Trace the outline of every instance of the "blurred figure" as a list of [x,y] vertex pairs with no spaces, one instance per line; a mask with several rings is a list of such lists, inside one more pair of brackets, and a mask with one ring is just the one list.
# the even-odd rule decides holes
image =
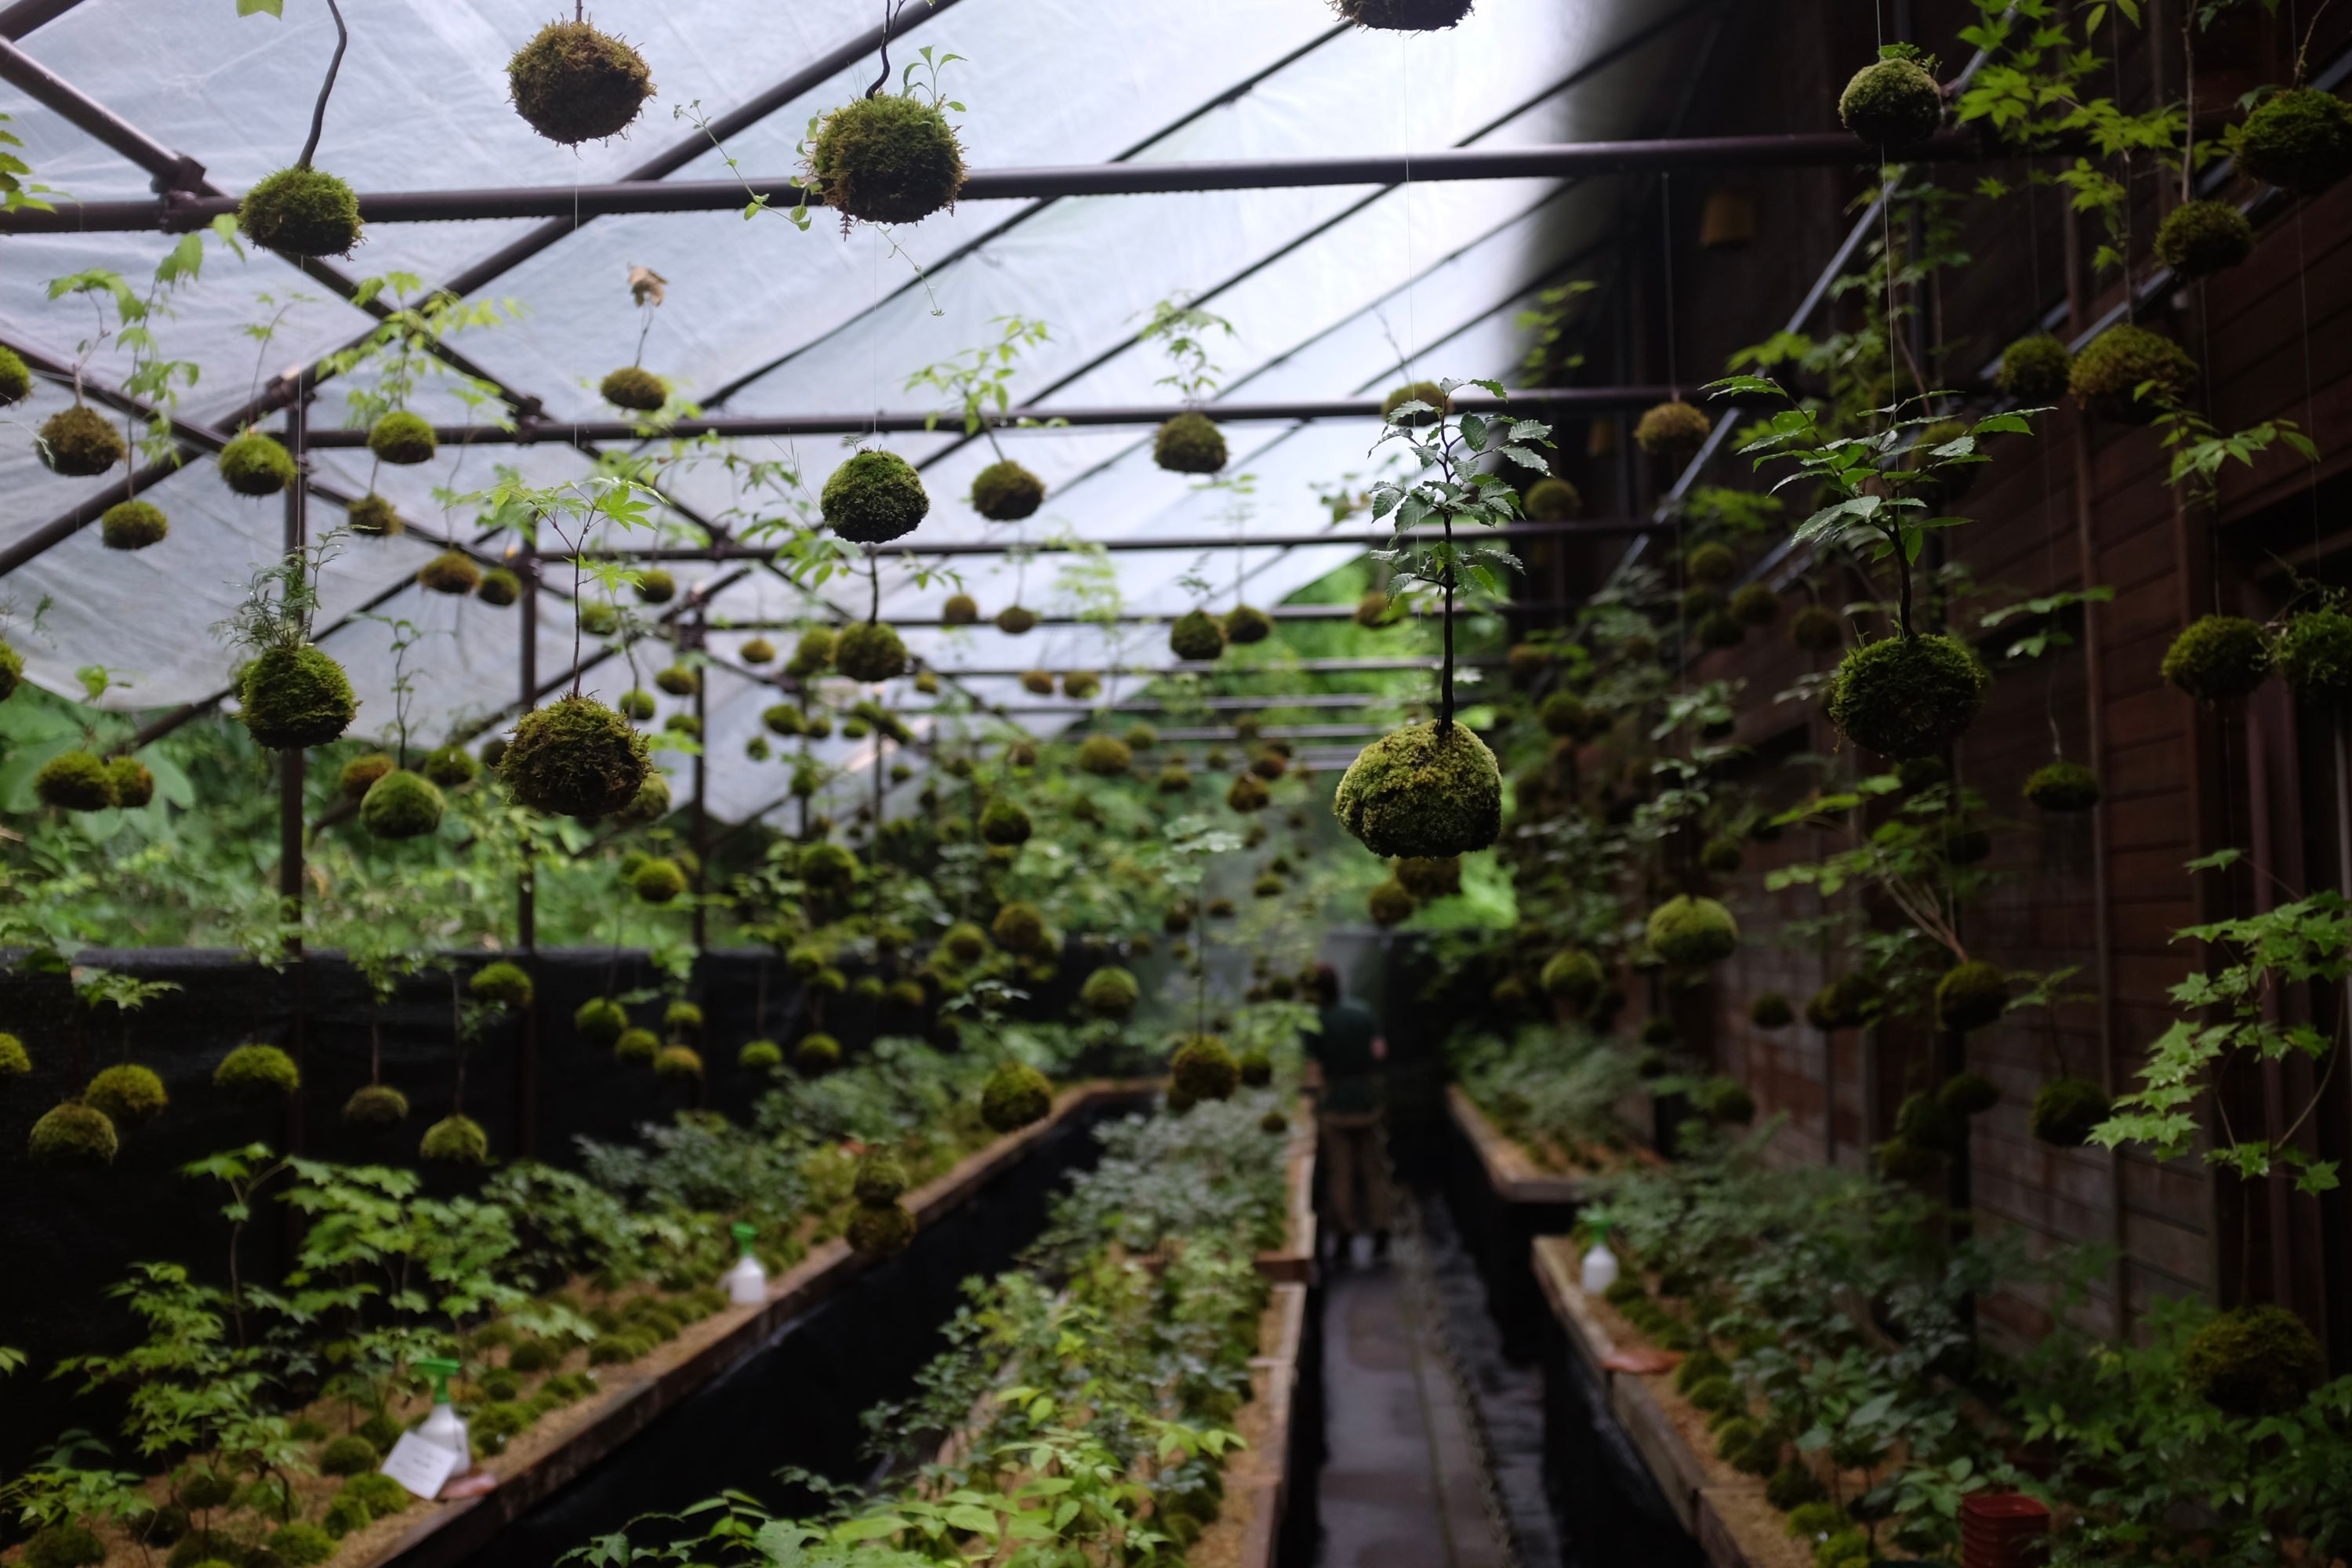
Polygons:
[[1369,1230],[1373,1237],[1375,1259],[1385,1257],[1390,1244],[1390,1196],[1381,1135],[1381,1068],[1387,1047],[1374,1014],[1365,1004],[1342,998],[1339,976],[1332,964],[1318,964],[1311,992],[1318,1008],[1317,1022],[1302,1030],[1304,1052],[1313,1066],[1318,1096],[1318,1155],[1335,1229],[1335,1261],[1344,1266],[1352,1259],[1352,1237]]

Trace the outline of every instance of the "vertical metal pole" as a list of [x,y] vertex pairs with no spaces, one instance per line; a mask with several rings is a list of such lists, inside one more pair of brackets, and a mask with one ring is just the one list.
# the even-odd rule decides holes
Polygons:
[[[539,1000],[535,999],[521,1018],[514,1085],[516,1144],[520,1154],[535,1157],[538,1147]],[[521,584],[519,598],[519,662],[521,712],[530,711],[539,685],[538,656],[540,560],[534,544],[526,544],[515,559],[514,568]],[[542,980],[537,952],[535,868],[526,842],[523,862],[517,877],[517,946],[520,959],[537,986]]]
[[[306,1070],[308,984],[302,932],[304,903],[306,752],[298,746],[282,752],[278,758],[281,919],[284,922],[283,952],[286,963],[287,1049],[299,1070]],[[285,443],[295,462],[299,476],[284,491],[283,552],[290,560],[299,560],[307,547],[307,502],[306,461],[307,406],[312,393],[304,371],[287,410]],[[304,1100],[299,1093],[289,1099],[286,1132],[289,1151],[299,1152],[305,1144]]]
[[[707,689],[698,670],[692,702],[696,729],[697,747],[693,760],[690,839],[694,854],[692,938],[698,955],[708,947],[708,910],[703,900],[708,883],[709,841],[707,803],[708,748],[706,743]],[[698,650],[704,647],[706,625],[703,610],[698,605],[684,633],[687,647]]]

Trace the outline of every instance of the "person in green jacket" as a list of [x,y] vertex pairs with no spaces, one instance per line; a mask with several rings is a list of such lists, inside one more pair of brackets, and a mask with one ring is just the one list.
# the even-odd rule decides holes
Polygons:
[[1375,1259],[1386,1256],[1390,1237],[1390,1196],[1381,1133],[1381,1075],[1387,1050],[1375,1014],[1362,1003],[1343,998],[1338,971],[1327,963],[1317,965],[1313,991],[1318,1008],[1316,1022],[1302,1031],[1305,1052],[1318,1071],[1318,1159],[1334,1222],[1336,1259],[1344,1264],[1352,1258],[1352,1237],[1368,1229],[1373,1237]]

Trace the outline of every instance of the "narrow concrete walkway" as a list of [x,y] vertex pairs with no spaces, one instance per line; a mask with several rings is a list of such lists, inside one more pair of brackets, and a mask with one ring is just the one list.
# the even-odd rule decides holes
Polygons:
[[1324,1310],[1327,1461],[1319,1480],[1322,1568],[1508,1568],[1510,1556],[1496,1532],[1482,1491],[1474,1444],[1451,1377],[1431,1335],[1443,1331],[1438,1324],[1422,1322],[1404,1278],[1413,1240],[1401,1236],[1395,1259],[1373,1265],[1367,1244],[1359,1240],[1353,1267],[1328,1271]]

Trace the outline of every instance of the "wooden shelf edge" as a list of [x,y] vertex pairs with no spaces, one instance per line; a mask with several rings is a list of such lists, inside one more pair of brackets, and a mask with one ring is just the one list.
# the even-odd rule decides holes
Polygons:
[[1579,1180],[1541,1172],[1518,1145],[1499,1131],[1457,1083],[1447,1087],[1447,1101],[1450,1117],[1476,1151],[1491,1189],[1507,1202],[1535,1205],[1572,1205],[1581,1201]]

